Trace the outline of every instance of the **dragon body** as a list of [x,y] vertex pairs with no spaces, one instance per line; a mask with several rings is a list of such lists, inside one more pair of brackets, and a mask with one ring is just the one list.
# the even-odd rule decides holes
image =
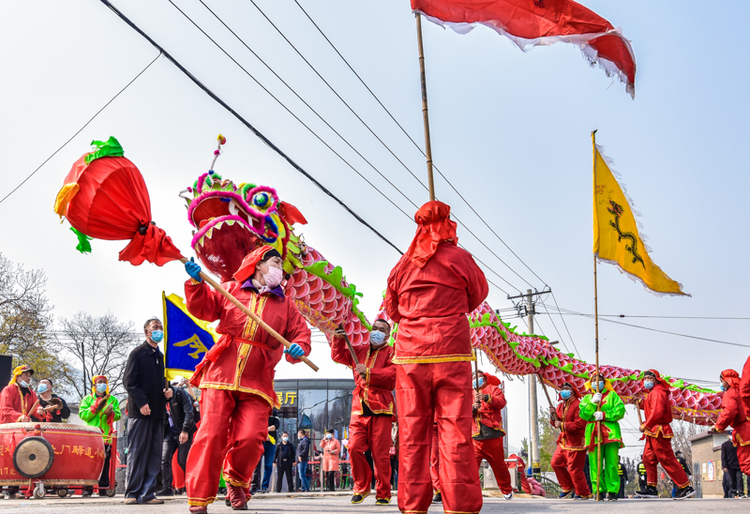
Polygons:
[[[329,336],[338,326],[343,325],[354,345],[367,344],[370,325],[358,307],[360,293],[345,278],[340,267],[333,266],[315,249],[309,246],[295,234],[292,225],[307,223],[295,206],[280,201],[274,188],[252,184],[236,184],[210,172],[202,175],[187,191],[188,217],[195,230],[192,247],[206,269],[228,281],[240,265],[244,256],[261,244],[271,244],[281,253],[288,279],[286,290],[308,322]],[[501,372],[512,375],[538,375],[544,383],[558,390],[567,381],[582,392],[595,366],[558,350],[543,336],[519,334],[501,319],[486,302],[470,314],[471,338],[474,347],[482,350]],[[715,421],[721,408],[721,393],[698,387],[670,377],[665,377],[670,384],[674,418],[708,426]],[[626,403],[633,403],[644,397],[641,371],[602,365],[602,373],[612,381],[616,391]]]

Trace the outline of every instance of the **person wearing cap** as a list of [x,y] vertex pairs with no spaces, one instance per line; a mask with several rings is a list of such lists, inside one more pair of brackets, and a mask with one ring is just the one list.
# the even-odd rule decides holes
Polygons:
[[481,465],[483,459],[487,460],[493,471],[499,487],[506,500],[511,499],[513,491],[509,472],[505,459],[503,440],[505,434],[502,417],[502,410],[506,405],[506,401],[500,380],[493,375],[478,370],[473,383],[475,396],[472,410],[474,417],[474,424],[472,434],[474,453],[478,470]]
[[737,450],[737,457],[740,469],[745,475],[750,475],[750,420],[740,395],[740,376],[735,370],[727,369],[720,374],[721,386],[724,392],[722,396],[722,409],[718,419],[710,431],[715,432],[724,432],[730,425],[733,429],[732,434],[732,441]]
[[284,292],[283,262],[278,250],[264,244],[248,254],[231,280],[222,284],[233,296],[292,344],[287,350],[275,339],[219,293],[203,282],[200,276],[200,266],[191,260],[184,265],[190,277],[185,286],[187,308],[194,317],[210,322],[219,321],[216,331],[222,336],[204,356],[190,381],[202,390],[201,408],[202,420],[188,457],[186,473],[186,489],[191,513],[204,513],[216,497],[219,475],[223,471],[227,486],[227,495],[233,509],[246,509],[252,473],[263,452],[263,443],[268,437],[268,419],[274,407],[280,407],[273,385],[274,369],[284,353],[291,364],[310,353],[310,330],[295,304]]
[[392,419],[395,412],[393,392],[396,376],[396,368],[392,363],[393,347],[387,344],[390,336],[391,326],[385,319],[378,319],[373,322],[368,345],[361,345],[354,348],[358,363],[355,364],[342,333],[343,328],[337,330],[331,344],[331,357],[333,361],[347,366],[352,369],[356,386],[353,392],[349,440],[349,446],[354,484],[351,503],[360,504],[370,493],[373,472],[364,455],[367,450],[371,450],[376,484],[376,505],[389,505],[391,498],[391,475],[390,454]]
[[692,497],[695,493],[684,470],[675,457],[671,443],[673,432],[671,428],[672,416],[672,405],[669,386],[656,369],[644,372],[643,383],[646,393],[645,401],[639,403],[639,408],[643,408],[645,418],[639,429],[644,435],[646,440],[643,455],[643,459],[647,472],[647,487],[643,490],[636,491],[636,496],[647,497],[659,497],[656,488],[658,480],[657,467],[660,463],[678,488],[675,494],[675,499],[682,499]]
[[50,378],[39,380],[36,393],[39,399],[39,404],[44,410],[44,420],[48,422],[59,423],[66,421],[70,416],[71,412],[65,400],[52,392],[53,384]]
[[469,253],[457,246],[456,223],[450,220],[450,206],[438,201],[430,201],[422,206],[415,215],[417,231],[408,251],[402,256],[389,275],[384,303],[388,316],[399,325],[393,361],[397,366],[396,381],[396,399],[398,407],[400,471],[398,505],[401,512],[426,512],[433,498],[429,470],[434,418],[437,414],[440,461],[439,478],[444,509],[448,512],[476,513],[482,509],[482,497],[472,440],[472,406],[473,402],[471,362],[475,360],[470,338],[470,329],[467,315],[478,307],[489,293],[486,278]]
[[194,419],[193,401],[189,394],[178,385],[185,379],[182,377],[178,377],[170,382],[170,387],[172,391],[172,395],[167,404],[167,418],[164,430],[161,464],[162,482],[162,489],[156,492],[157,496],[174,496],[173,482],[172,463],[175,452],[177,452],[177,463],[185,472],[187,459],[193,440],[193,435],[196,429]]
[[559,497],[564,498],[572,494],[577,499],[587,499],[591,497],[591,492],[584,474],[584,464],[586,456],[586,448],[584,442],[586,427],[586,423],[580,416],[580,395],[570,382],[565,382],[559,391],[560,401],[556,407],[550,406],[550,422],[553,427],[560,429],[560,433],[557,439],[557,446],[551,460],[551,466],[557,477],[562,491]]
[[[38,405],[38,395],[30,388],[31,382],[31,378],[34,373],[33,369],[26,365],[21,365],[14,369],[10,382],[2,391],[0,398],[0,423],[14,423],[21,422],[40,421],[44,419],[44,409]],[[34,412],[30,412],[33,408]]]
[[[79,416],[87,425],[97,427],[102,431],[105,448],[105,461],[99,481],[99,496],[106,496],[104,489],[108,489],[110,485],[109,480],[110,462],[112,454],[113,428],[114,423],[122,418],[119,403],[116,397],[111,396],[107,376],[99,375],[92,378],[93,385],[91,393],[82,399],[79,409]],[[83,496],[91,496],[93,492],[93,486],[86,486],[83,492]]]
[[[583,398],[580,404],[579,410],[581,418],[587,422],[585,436],[585,445],[589,452],[590,472],[593,492],[597,495],[598,499],[605,499],[609,501],[616,501],[620,486],[618,471],[619,463],[619,448],[624,447],[619,422],[625,416],[625,404],[614,390],[610,381],[594,372],[590,381],[585,384],[586,389],[592,391]],[[597,459],[598,455],[599,429],[601,433],[601,460]],[[600,469],[601,473],[597,490],[597,475]]]

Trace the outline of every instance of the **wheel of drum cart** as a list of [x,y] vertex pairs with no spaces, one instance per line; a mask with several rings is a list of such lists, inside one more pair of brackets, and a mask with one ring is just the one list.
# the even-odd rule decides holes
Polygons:
[[61,498],[65,498],[66,497],[68,493],[67,488],[60,488],[56,490],[57,495]]
[[109,489],[106,490],[106,493],[107,497],[114,497],[116,494],[116,490],[113,486],[113,488]]
[[44,482],[39,481],[33,491],[33,497],[36,499],[41,499],[45,497],[45,489],[43,483]]
[[46,473],[52,466],[54,459],[54,451],[51,444],[42,437],[33,436],[23,439],[16,447],[13,454],[13,464],[15,468],[21,476],[32,479],[40,477]]

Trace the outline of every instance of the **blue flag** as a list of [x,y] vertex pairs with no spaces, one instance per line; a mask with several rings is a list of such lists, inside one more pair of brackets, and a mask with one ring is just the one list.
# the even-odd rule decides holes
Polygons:
[[214,344],[218,336],[209,323],[193,317],[188,311],[182,298],[174,294],[167,296],[163,293],[165,356],[165,365],[167,378],[171,380],[178,376],[190,378],[194,372],[197,365],[203,358],[205,354]]

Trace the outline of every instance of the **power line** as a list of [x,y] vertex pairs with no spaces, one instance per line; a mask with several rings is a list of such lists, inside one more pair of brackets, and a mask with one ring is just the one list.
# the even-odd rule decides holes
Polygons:
[[0,205],[21,187],[30,179],[50,160],[65,147],[78,135],[105,109],[131,85],[147,70],[151,67],[162,54],[161,51],[157,56],[130,81],[103,106],[77,131],[64,143],[46,159],[20,183],[0,200]]
[[173,57],[168,52],[136,25],[126,16],[107,0],[99,0],[122,20],[157,49],[198,87],[236,118],[265,144],[285,160],[291,166],[314,184],[325,194],[334,200],[359,222],[370,230],[400,254],[404,254],[398,247],[366,221],[307,171],[299,165],[257,129],[199,80]]

